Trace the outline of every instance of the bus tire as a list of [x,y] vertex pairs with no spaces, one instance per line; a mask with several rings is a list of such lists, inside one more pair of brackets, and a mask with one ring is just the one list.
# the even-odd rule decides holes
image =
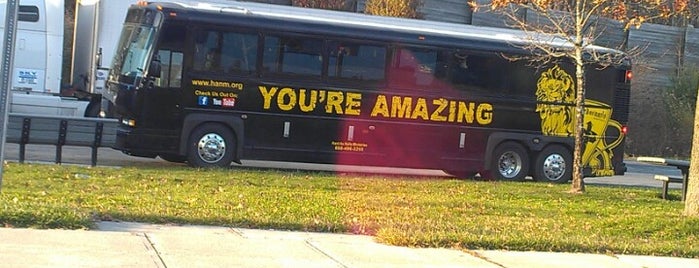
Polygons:
[[236,143],[232,131],[228,128],[220,124],[212,123],[206,123],[194,129],[189,137],[187,159],[189,165],[195,167],[229,167],[234,157],[234,153],[236,150]]
[[570,150],[563,146],[554,144],[546,147],[538,154],[534,167],[534,178],[536,181],[553,183],[564,183],[569,181],[572,177],[573,162]]
[[493,158],[491,162],[490,174],[493,179],[508,181],[520,181],[524,180],[528,173],[530,162],[526,149],[518,143],[514,142],[504,142],[496,147],[493,154]]

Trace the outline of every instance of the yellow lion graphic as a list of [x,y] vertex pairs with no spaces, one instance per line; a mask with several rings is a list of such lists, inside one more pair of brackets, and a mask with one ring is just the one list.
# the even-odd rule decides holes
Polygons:
[[[537,83],[536,95],[537,99],[536,111],[541,116],[541,128],[544,135],[555,136],[574,136],[575,120],[575,88],[573,78],[557,65],[542,73]],[[599,176],[610,176],[615,174],[612,164],[613,149],[617,147],[623,139],[624,135],[621,124],[611,119],[612,107],[599,101],[588,99],[585,103],[583,124],[584,146],[582,164],[592,170],[592,174]],[[609,126],[615,129],[619,136],[611,142],[607,139],[605,134]]]
[[543,73],[537,82],[537,88],[536,95],[538,103],[535,110],[540,114],[542,122],[541,127],[544,135],[559,136],[572,136],[574,133],[574,113],[575,89],[572,77],[557,65]]

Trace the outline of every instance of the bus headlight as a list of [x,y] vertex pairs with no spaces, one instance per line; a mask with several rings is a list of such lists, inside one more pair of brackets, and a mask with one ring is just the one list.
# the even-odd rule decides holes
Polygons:
[[135,127],[136,122],[134,121],[136,120],[130,119],[122,119],[121,122],[123,124],[131,127]]

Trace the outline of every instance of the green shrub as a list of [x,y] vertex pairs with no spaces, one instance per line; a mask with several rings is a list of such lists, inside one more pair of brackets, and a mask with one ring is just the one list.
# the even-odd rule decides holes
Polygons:
[[672,86],[663,92],[663,101],[667,110],[665,122],[670,130],[669,132],[672,136],[666,140],[671,141],[668,145],[668,153],[680,157],[688,157],[690,152],[692,137],[695,107],[696,102],[699,78],[699,69],[695,66],[690,66],[682,69],[677,76],[672,79]]

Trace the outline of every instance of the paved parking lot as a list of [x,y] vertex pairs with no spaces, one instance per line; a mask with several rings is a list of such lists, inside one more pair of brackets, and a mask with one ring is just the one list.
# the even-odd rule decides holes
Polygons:
[[[406,169],[398,168],[368,167],[337,165],[310,164],[266,161],[243,161],[242,169],[246,167],[265,168],[292,169],[329,171],[389,174],[400,174],[420,176],[443,177],[449,177],[444,172],[437,170]],[[653,176],[657,174],[678,176],[682,173],[678,169],[671,167],[642,163],[629,159],[625,161],[628,169],[626,175],[620,176],[589,178],[584,179],[589,184],[614,185],[621,185],[647,187],[662,187],[661,182],[654,180]],[[165,165],[180,166],[185,164],[171,163],[158,158],[154,159],[130,156],[109,148],[99,148],[97,165],[104,166],[161,166]],[[91,152],[89,148],[81,147],[63,146],[62,163],[89,165]],[[27,145],[26,161],[51,162],[55,161],[55,146],[43,145]],[[19,146],[15,144],[5,144],[5,160],[15,161],[19,160]],[[670,188],[681,188],[679,184],[670,184]]]

